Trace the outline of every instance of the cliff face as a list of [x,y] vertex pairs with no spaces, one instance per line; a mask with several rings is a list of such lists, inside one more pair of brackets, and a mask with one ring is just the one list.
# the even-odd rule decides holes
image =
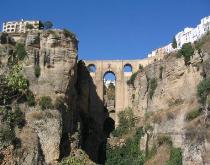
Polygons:
[[[190,122],[186,120],[186,117],[189,112],[202,108],[202,105],[198,102],[197,89],[198,84],[204,79],[202,76],[208,72],[205,68],[209,66],[209,54],[207,53],[209,49],[206,49],[201,53],[196,52],[191,60],[191,64],[186,66],[183,58],[177,58],[175,54],[171,54],[162,59],[147,66],[138,73],[133,85],[130,85],[129,91],[132,104],[131,106],[135,115],[138,120],[138,126],[142,126],[146,128],[149,124],[153,128],[149,136],[145,134],[141,141],[141,149],[146,150],[147,147],[151,148],[154,144],[158,136],[162,135],[171,137],[174,147],[178,147],[182,149],[183,155],[183,164],[187,165],[190,164],[194,164],[198,165],[208,161],[209,158],[204,158],[209,149],[209,140],[205,135],[208,131],[208,127],[204,123],[204,114]],[[196,134],[196,137],[192,134]]]
[[[18,149],[6,149],[1,152],[3,156],[2,164],[7,164],[7,157],[6,153],[10,153],[11,157],[10,160],[11,164],[57,164],[58,160],[64,156],[69,155],[71,147],[70,144],[70,138],[77,128],[76,110],[77,102],[76,104],[77,96],[76,86],[77,76],[77,46],[78,42],[74,35],[61,30],[50,30],[46,31],[32,32],[21,36],[18,43],[23,43],[28,57],[21,63],[23,67],[23,73],[30,85],[30,89],[35,97],[36,105],[32,106],[28,106],[27,103],[23,103],[19,104],[21,110],[25,115],[26,125],[21,129],[15,130],[16,137],[21,140],[21,147]],[[46,110],[42,111],[42,107],[39,104],[43,97],[47,97],[51,99],[53,105]],[[2,49],[5,54],[1,54],[1,58],[2,66],[6,66],[8,55],[9,54]],[[8,47],[2,45],[2,47],[8,49]],[[14,107],[12,103],[10,107]],[[11,45],[11,50],[14,48]]]

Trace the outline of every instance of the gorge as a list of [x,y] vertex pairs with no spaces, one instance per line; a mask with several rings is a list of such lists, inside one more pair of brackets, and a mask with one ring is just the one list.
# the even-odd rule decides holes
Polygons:
[[[210,105],[209,97],[210,91],[210,34],[208,33],[201,39],[191,45],[190,51],[178,50],[163,56],[156,56],[140,60],[78,60],[78,40],[75,34],[69,31],[52,29],[48,30],[31,31],[19,35],[15,41],[10,34],[0,33],[0,86],[0,164],[10,165],[73,164],[125,164],[129,162],[133,164],[174,164],[174,160],[177,164],[190,165],[208,165],[210,161],[210,135],[209,131],[210,121],[209,113]],[[115,104],[114,117],[104,104],[104,75],[109,72],[113,73],[116,77],[115,88]],[[136,144],[131,148],[124,149],[128,155],[132,152],[136,161],[131,162],[125,155],[121,157],[117,154],[121,148],[131,143]],[[131,66],[132,71],[127,73],[122,70],[127,65]],[[97,69],[93,72],[88,71],[89,66],[93,66]],[[187,60],[184,54],[192,52]],[[178,157],[179,161],[172,159]],[[177,152],[179,156],[172,154]],[[106,148],[114,148],[109,150]]]

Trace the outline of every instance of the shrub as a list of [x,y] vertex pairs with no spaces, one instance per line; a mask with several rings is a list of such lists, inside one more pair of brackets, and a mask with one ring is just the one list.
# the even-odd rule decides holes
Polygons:
[[96,163],[94,163],[90,160],[88,156],[84,151],[80,150],[79,151],[79,152],[73,155],[73,154],[70,156],[63,159],[60,163],[60,165],[88,165],[86,164],[90,165],[94,165]]
[[182,47],[179,51],[179,52],[184,58],[185,64],[188,65],[190,60],[191,56],[193,56],[194,50],[191,44],[192,43],[185,43],[185,45],[184,43]]
[[198,51],[200,53],[203,46],[208,40],[209,42],[210,36],[209,30],[202,38],[197,41],[195,41],[194,45],[195,43],[195,47]]
[[152,78],[149,82],[149,96],[151,100],[153,96],[156,88],[157,88],[157,82],[156,78]]
[[35,98],[33,93],[31,93],[33,92],[29,90],[26,97],[27,98],[27,102],[29,106],[35,106],[36,104]]
[[139,165],[143,165],[144,163],[144,157],[139,147],[140,141],[140,139],[143,133],[141,128],[136,129],[136,133],[133,138],[127,139],[125,145],[124,144],[121,148],[120,146],[112,148],[113,147],[107,146],[107,156],[106,165],[119,165],[126,164]]
[[158,146],[160,146],[164,144],[166,144],[170,146],[172,146],[172,141],[170,136],[162,135],[161,135],[157,137],[157,142]]
[[127,108],[129,109],[125,109],[125,111],[121,111],[118,115],[119,119],[119,126],[113,131],[113,135],[116,136],[120,136],[127,133],[133,126],[134,128],[135,123],[134,122],[134,118],[133,113],[131,108]]
[[199,97],[199,101],[204,104],[206,100],[207,95],[210,93],[210,77],[206,79],[205,79],[198,84],[197,89],[197,96]]
[[137,74],[138,76],[139,71],[138,71],[134,73],[133,73],[130,78],[127,82],[128,85],[134,85],[134,81],[135,81]]
[[24,44],[20,43],[17,43],[15,49],[15,53],[17,57],[17,59],[21,61],[25,59],[26,56],[27,58],[27,52],[26,52]]
[[22,93],[23,91],[23,94],[25,90],[28,89],[28,85],[29,85],[27,80],[26,80],[21,72],[22,71],[22,67],[19,65],[14,65],[12,68],[12,69],[8,75],[6,77],[6,81],[9,87],[11,87],[13,90],[18,91]]
[[48,109],[52,109],[53,107],[52,101],[51,97],[47,96],[43,96],[43,98],[42,96],[39,102],[39,104],[42,110]]
[[166,165],[182,165],[182,152],[180,148],[176,148],[172,147],[170,153],[170,157],[169,161],[167,161]]
[[34,68],[34,73],[37,78],[39,77],[41,73],[41,69],[39,65],[36,65]]
[[139,70],[143,70],[144,68],[142,64],[139,64]]
[[25,124],[25,114],[21,111],[19,107],[16,107],[14,112],[13,113],[14,124],[12,125],[17,126],[20,128],[22,128]]
[[10,145],[15,138],[15,133],[13,129],[12,129],[7,125],[1,125],[0,128],[0,149],[2,149],[2,148],[7,146]]
[[188,121],[190,121],[196,118],[201,114],[202,110],[201,109],[197,109],[195,110],[194,110],[190,112],[187,113],[185,119]]

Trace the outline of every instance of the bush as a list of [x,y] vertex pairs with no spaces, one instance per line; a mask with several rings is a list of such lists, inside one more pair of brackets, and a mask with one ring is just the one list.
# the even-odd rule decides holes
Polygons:
[[19,65],[14,65],[12,68],[12,69],[8,75],[6,77],[6,81],[9,87],[11,87],[13,90],[18,91],[22,93],[24,93],[24,91],[28,89],[28,85],[29,85],[27,80],[26,80],[21,72],[22,71],[22,67]]
[[144,70],[144,68],[142,64],[139,64],[139,70]]
[[20,128],[22,128],[25,124],[25,116],[23,112],[21,111],[19,107],[16,107],[14,112],[13,113],[14,124],[12,125],[17,126]]
[[195,110],[194,110],[190,112],[187,113],[185,119],[188,121],[190,121],[198,117],[202,112],[202,110],[201,109],[197,109]]
[[157,142],[158,146],[160,146],[164,144],[166,144],[170,146],[172,146],[172,141],[170,136],[162,135],[161,135],[157,137]]
[[42,96],[44,97],[41,97],[39,104],[42,110],[48,109],[52,109],[53,107],[52,101],[51,97],[47,96]]
[[24,44],[18,43],[17,42],[15,49],[15,53],[17,57],[17,59],[21,61],[25,59],[27,56],[27,52],[26,52]]
[[182,165],[182,152],[180,148],[173,148],[172,146],[170,153],[170,157],[169,161],[167,161],[166,165]]
[[138,76],[139,71],[138,71],[134,73],[133,73],[130,78],[127,82],[128,85],[134,85],[134,81],[135,81],[137,74]]
[[15,133],[13,129],[12,129],[7,125],[1,125],[0,128],[0,149],[2,149],[2,148],[7,146],[10,145],[15,138]]
[[157,88],[157,82],[156,78],[152,78],[149,82],[149,96],[151,100],[153,96],[156,88]]
[[138,128],[136,131],[136,133],[133,138],[129,139],[127,139],[125,145],[124,145],[121,147],[115,147],[113,148],[109,146],[107,146],[107,159],[105,164],[108,165],[122,165],[126,164],[137,165],[143,165],[144,163],[144,158],[143,154],[140,150],[139,146],[140,142],[140,139],[143,133],[142,128]]
[[185,45],[184,43],[182,47],[179,51],[179,52],[184,58],[185,64],[188,65],[190,60],[191,56],[193,56],[194,50],[191,44],[192,43],[185,43]]
[[80,150],[77,150],[79,151],[75,154],[72,154],[72,155],[63,159],[60,163],[60,165],[88,165],[86,164],[90,165],[94,165],[96,163],[94,163],[90,160],[88,156],[84,151]]
[[198,51],[200,53],[203,46],[208,40],[209,42],[210,37],[210,33],[208,31],[202,38],[197,41],[195,41],[194,45],[195,43],[195,47]]
[[34,68],[34,73],[37,78],[39,77],[41,73],[41,69],[39,65],[36,65]]
[[35,98],[33,93],[31,93],[33,92],[29,90],[26,97],[27,98],[27,102],[29,106],[35,106],[36,104]]
[[125,111],[121,111],[118,115],[119,119],[119,126],[113,131],[113,135],[116,136],[120,136],[127,133],[133,126],[134,128],[135,123],[134,122],[134,118],[133,113],[131,108],[127,108],[129,109],[125,109]]
[[198,84],[197,89],[197,96],[199,97],[199,101],[204,104],[206,100],[207,95],[210,93],[210,77],[206,79],[205,79]]

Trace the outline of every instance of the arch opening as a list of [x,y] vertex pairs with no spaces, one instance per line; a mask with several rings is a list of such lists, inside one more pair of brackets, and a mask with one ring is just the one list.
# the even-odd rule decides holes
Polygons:
[[125,64],[123,69],[124,73],[127,72],[132,72],[132,65],[130,64]]
[[113,119],[115,119],[115,102],[116,98],[115,93],[116,77],[114,73],[115,72],[109,71],[105,72],[105,73],[103,77],[103,101],[104,105],[108,112],[110,117]]
[[89,72],[91,73],[95,73],[96,71],[96,66],[93,64],[89,64],[88,67],[87,67]]

